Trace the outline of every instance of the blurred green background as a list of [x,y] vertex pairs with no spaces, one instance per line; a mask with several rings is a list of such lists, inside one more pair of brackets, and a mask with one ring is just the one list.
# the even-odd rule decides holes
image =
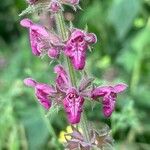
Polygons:
[[[73,22],[75,26],[84,29],[87,23],[90,32],[94,32],[98,37],[98,41],[93,48],[92,53],[88,51],[88,62],[86,68],[90,75],[97,77],[95,82],[101,84],[107,81],[116,83],[120,81],[127,83],[129,86],[126,92],[118,96],[117,106],[116,110],[110,119],[105,119],[102,114],[100,107],[100,104],[97,104],[92,111],[91,104],[86,104],[86,112],[90,121],[107,123],[111,127],[113,136],[115,140],[115,149],[120,150],[150,150],[150,65],[150,0],[81,0],[81,4],[82,10],[75,13],[68,7],[66,7],[66,12],[74,18]],[[57,142],[60,132],[66,129],[67,123],[63,110],[57,113],[53,113],[48,117],[46,119],[44,110],[37,104],[32,90],[25,87],[22,81],[25,77],[31,76],[39,81],[44,82],[53,83],[54,75],[52,72],[52,66],[49,65],[49,60],[46,58],[40,59],[32,55],[29,43],[27,30],[20,27],[19,22],[21,19],[18,15],[21,11],[27,7],[24,0],[11,0],[3,1],[1,0],[0,9],[0,150],[44,150],[48,149],[53,150],[63,148]]]

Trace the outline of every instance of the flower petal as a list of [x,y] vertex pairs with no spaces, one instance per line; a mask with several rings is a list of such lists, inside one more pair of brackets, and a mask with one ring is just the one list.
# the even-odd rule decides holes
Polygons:
[[93,44],[97,42],[97,38],[95,34],[93,33],[87,33],[85,37],[85,39],[89,44]]
[[30,78],[26,78],[25,80],[24,78],[24,84],[30,87],[35,87],[37,83],[34,79]]
[[38,83],[36,86],[37,91],[38,90],[41,90],[45,93],[51,95],[52,95],[57,92],[56,91],[54,88],[54,87],[51,86],[43,83]]
[[20,25],[27,28],[32,27],[30,26],[34,24],[33,23],[30,19],[26,18],[22,20],[21,20],[20,24],[22,24]]
[[48,50],[48,56],[53,59],[57,59],[59,56],[59,50],[56,48],[52,48]]
[[38,36],[36,32],[32,30],[30,30],[29,34],[30,38],[30,42],[32,51],[33,54],[37,56],[40,56],[41,52],[41,47],[43,47],[39,44],[38,40]]
[[49,35],[45,27],[41,25],[37,24],[33,24],[30,28],[32,30],[39,34],[39,35],[44,37],[48,37]]
[[121,83],[116,85],[115,84],[114,89],[115,93],[119,93],[124,91],[127,87],[127,85],[123,83]]
[[114,93],[109,93],[111,94],[106,94],[103,98],[102,102],[103,104],[103,113],[105,117],[110,117],[115,108],[116,100],[117,95]]
[[58,65],[54,67],[54,71],[57,75],[56,80],[56,84],[59,89],[64,92],[66,92],[70,85],[69,79],[67,74],[63,67],[64,66]]
[[81,116],[82,109],[84,101],[84,98],[78,95],[75,89],[71,89],[67,95],[64,99],[63,101],[64,107],[68,117],[68,121],[72,124],[74,124],[79,123]]
[[80,50],[76,50],[73,55],[75,56],[71,57],[71,61],[73,65],[76,70],[82,70],[83,69],[85,65],[86,53],[81,50],[82,49],[84,48],[82,47],[80,47]]
[[46,109],[48,110],[51,106],[51,101],[47,99],[44,99],[38,98],[39,103]]
[[37,83],[37,85],[35,87],[35,94],[39,102],[45,109],[49,109],[51,106],[51,102],[50,97],[55,95],[56,91],[52,86],[42,83]]
[[91,96],[94,100],[95,99],[99,97],[102,97],[106,94],[111,92],[112,88],[111,86],[99,86],[101,87],[97,87],[92,91]]

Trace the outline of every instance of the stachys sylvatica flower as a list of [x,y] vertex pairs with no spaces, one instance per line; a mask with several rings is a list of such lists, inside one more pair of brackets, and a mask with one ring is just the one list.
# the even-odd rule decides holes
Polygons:
[[90,46],[92,44],[96,43],[97,39],[95,34],[91,33],[86,33],[85,31],[78,29],[73,29],[71,32],[71,34],[67,42],[66,43],[65,47],[64,52],[70,59],[73,65],[76,70],[82,70],[84,68],[86,60],[86,53],[89,45]]
[[[84,91],[86,88],[85,86],[84,89],[83,89],[79,91],[77,88],[71,86],[68,74],[64,69],[62,65],[58,65],[54,67],[54,72],[57,74],[56,79],[56,85],[54,86],[48,85],[43,83],[39,83],[31,78],[26,78],[24,81],[25,85],[32,87],[35,89],[35,94],[39,102],[45,109],[49,109],[51,106],[52,102],[61,105],[63,105],[65,111],[67,115],[68,120],[71,124],[75,124],[80,122],[81,115],[83,107],[84,99],[82,92],[84,92],[84,96],[86,97],[86,95]],[[84,85],[86,84],[82,81]],[[83,87],[84,86],[80,85],[81,86]],[[85,82],[87,82],[86,80]]]
[[51,0],[49,6],[50,11],[54,13],[58,12],[61,8],[62,7],[60,2],[57,0]]
[[91,98],[95,100],[100,97],[103,97],[102,101],[103,107],[103,112],[106,117],[110,117],[115,108],[116,98],[117,98],[117,94],[124,91],[127,87],[127,85],[122,83],[118,84],[114,86],[103,86],[97,87],[93,89],[92,86],[93,78],[86,78],[86,76],[83,80],[82,79],[78,88],[72,86],[70,81],[69,76],[65,69],[64,69],[62,65],[57,65],[54,67],[54,71],[57,75],[55,81],[56,85],[54,86],[48,85],[43,83],[39,83],[31,78],[24,79],[24,83],[28,86],[33,87],[35,90],[35,94],[37,98],[40,103],[45,109],[49,109],[51,106],[52,102],[61,105],[63,105],[65,111],[67,115],[68,121],[72,124],[76,124],[80,122],[81,114],[83,110],[83,108],[84,102],[86,98]]
[[27,2],[31,5],[35,4],[38,0],[27,0]]
[[69,122],[72,124],[78,123],[80,122],[81,114],[83,108],[84,98],[80,95],[79,94],[76,89],[72,88],[73,89],[69,89],[66,94],[66,96],[63,101],[64,107],[68,117]]
[[119,84],[118,84],[114,86],[102,86],[95,88],[92,92],[91,97],[94,99],[98,99],[96,98],[102,97],[103,110],[103,114],[107,117],[110,117],[115,108],[116,100],[118,92],[119,93],[123,92],[127,87],[127,85],[122,83],[121,83]]
[[41,56],[48,53],[48,56],[52,58],[58,58],[60,50],[63,44],[62,43],[61,39],[55,34],[51,32],[47,32],[49,31],[43,26],[38,24],[33,23],[30,19],[26,18],[19,23],[23,26],[29,29],[30,44],[31,44],[32,53],[37,56]]
[[80,123],[79,122],[81,117],[81,113],[83,108],[84,99],[80,94],[76,88],[71,86],[69,79],[69,77],[67,73],[61,65],[57,65],[56,67],[55,65],[54,71],[57,75],[56,80],[56,85],[59,89],[61,91],[66,94],[65,95],[64,99],[62,99],[63,104],[66,114],[67,112],[68,121],[72,124]]
[[45,109],[49,109],[51,106],[51,101],[50,97],[54,95],[56,92],[54,88],[54,87],[51,86],[43,83],[40,83],[36,81],[31,78],[26,78],[24,81],[25,85],[30,86],[28,87],[33,87],[35,90],[35,94],[39,102]]

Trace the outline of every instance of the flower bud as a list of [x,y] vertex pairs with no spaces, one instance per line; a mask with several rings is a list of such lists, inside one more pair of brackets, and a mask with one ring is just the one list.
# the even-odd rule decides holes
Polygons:
[[55,0],[52,0],[50,3],[49,7],[51,12],[55,12],[54,13],[58,12],[61,8],[61,7],[60,3]]
[[97,38],[95,34],[91,33],[87,33],[85,38],[85,42],[86,40],[89,44],[93,44],[97,42]]
[[71,5],[78,5],[79,4],[79,0],[63,0],[63,2]]
[[24,84],[27,86],[31,87],[35,87],[37,83],[36,81],[31,78],[27,78],[25,79],[24,80]]
[[35,4],[38,0],[27,0],[27,2],[31,5]]
[[57,59],[59,57],[59,53],[58,49],[54,48],[52,48],[48,50],[48,56],[53,59]]

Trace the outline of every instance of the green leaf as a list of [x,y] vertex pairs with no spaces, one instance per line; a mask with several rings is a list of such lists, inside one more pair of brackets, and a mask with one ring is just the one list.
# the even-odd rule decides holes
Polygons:
[[132,26],[133,21],[139,12],[140,11],[141,1],[139,0],[114,0],[114,3],[112,3],[112,7],[110,9],[109,13],[108,17],[109,15],[109,20],[114,27],[118,36],[118,38],[123,39],[131,28]]
[[27,139],[29,143],[29,149],[32,150],[41,150],[43,147],[49,135],[49,133],[48,129],[41,116],[41,115],[40,111],[36,108],[28,110],[24,116],[22,116],[23,120],[22,120],[25,127],[27,138]]

